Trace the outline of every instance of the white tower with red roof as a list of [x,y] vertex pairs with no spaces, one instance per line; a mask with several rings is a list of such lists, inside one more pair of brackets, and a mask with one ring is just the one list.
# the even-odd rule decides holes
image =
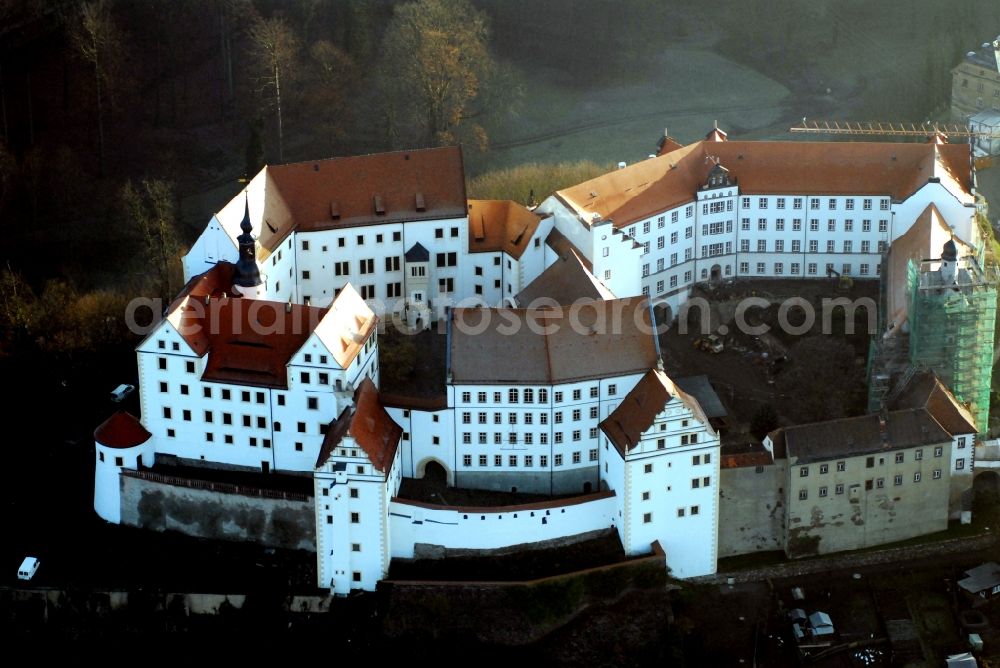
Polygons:
[[135,417],[125,411],[119,411],[99,426],[94,432],[95,444],[95,473],[94,508],[99,516],[109,522],[119,523],[121,516],[121,496],[119,479],[122,469],[136,469],[152,466],[154,457],[154,450],[152,436]]

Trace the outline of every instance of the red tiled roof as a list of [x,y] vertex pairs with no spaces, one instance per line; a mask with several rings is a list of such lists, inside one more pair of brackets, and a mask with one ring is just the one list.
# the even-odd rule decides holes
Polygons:
[[382,404],[376,386],[366,376],[355,392],[354,407],[345,409],[327,431],[317,462],[317,468],[328,460],[334,448],[338,446],[345,435],[350,435],[363,450],[377,471],[388,474],[397,450],[402,433],[402,428],[392,420]]
[[124,411],[118,411],[111,416],[103,423],[95,429],[94,438],[96,442],[106,447],[123,449],[137,446],[148,440],[152,436],[133,415]]
[[517,203],[509,200],[468,200],[468,246],[470,252],[492,252],[503,251],[518,260],[525,250],[540,222],[540,216]]
[[647,372],[610,415],[598,425],[623,457],[639,443],[642,435],[653,423],[656,417],[672,398],[676,398],[686,405],[700,422],[711,432],[709,422],[696,399],[685,393],[662,371],[655,369]]
[[464,217],[466,212],[466,195],[461,147],[453,146],[438,148],[392,152],[268,166],[268,175],[290,213],[295,228],[300,231],[311,231],[396,221]]
[[558,197],[589,220],[594,213],[613,220],[616,227],[628,225],[665,210],[694,200],[716,159],[727,169],[744,194],[848,194],[886,196],[899,200],[905,199],[933,177],[949,176],[966,192],[970,192],[972,179],[968,144],[940,145],[934,143],[751,141],[701,141],[606,174],[557,192]]
[[271,387],[287,387],[287,363],[321,321],[328,310],[309,306],[234,297],[231,286],[235,266],[228,263],[219,263],[207,272],[192,279],[171,305],[168,318],[195,353],[202,357],[209,353],[207,366],[202,377],[206,380]]

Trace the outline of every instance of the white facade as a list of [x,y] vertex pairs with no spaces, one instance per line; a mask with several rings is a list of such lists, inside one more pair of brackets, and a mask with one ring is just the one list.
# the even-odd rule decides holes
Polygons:
[[[593,273],[619,297],[643,294],[670,305],[675,315],[695,282],[740,277],[783,278],[826,278],[828,269],[858,279],[878,279],[882,256],[894,240],[903,235],[929,204],[935,204],[954,234],[977,248],[979,244],[978,231],[974,223],[975,199],[939,164],[920,187],[903,199],[864,193],[868,185],[859,171],[857,194],[844,193],[788,192],[784,194],[744,192],[736,182],[705,183],[690,192],[690,199],[637,219],[613,220],[615,233],[609,232],[609,222],[556,194],[546,199],[538,209],[551,216],[557,230],[570,239],[593,264]],[[632,239],[641,247],[637,254],[630,244],[614,243],[615,239]],[[817,183],[816,192],[824,192],[824,184]],[[652,160],[669,160],[669,154]]]
[[715,573],[718,545],[720,443],[718,435],[710,426],[693,399],[674,390],[672,382],[659,370],[649,373],[674,391],[633,445],[620,449],[611,440],[611,433],[602,434],[602,482],[617,494],[617,529],[626,553],[630,555],[648,553],[650,544],[657,540],[666,554],[668,568],[674,577],[687,578]]
[[[973,196],[935,164],[919,187],[902,199],[848,188],[755,192],[730,179],[718,160],[707,181],[627,220],[607,220],[556,193],[537,209],[544,214],[525,243],[499,249],[470,238],[470,218],[454,206],[437,218],[425,210],[422,193],[410,193],[415,215],[341,221],[337,202],[326,202],[328,221],[294,220],[294,202],[286,202],[266,168],[211,221],[184,259],[185,276],[192,280],[165,320],[137,347],[142,425],[152,436],[137,446],[96,442],[95,509],[107,521],[120,522],[119,471],[154,464],[155,454],[171,455],[189,464],[314,476],[318,585],[339,594],[372,589],[387,574],[391,558],[413,558],[417,543],[469,549],[490,549],[568,537],[614,526],[628,555],[647,554],[658,540],[675,577],[692,577],[716,572],[720,441],[690,397],[671,394],[633,443],[621,448],[602,429],[649,374],[661,371],[631,368],[555,382],[455,381],[449,374],[445,399],[433,407],[379,406],[401,431],[390,461],[378,463],[353,432],[343,433],[333,450],[324,451],[330,427],[356,407],[355,390],[368,378],[377,388],[380,374],[375,316],[363,302],[414,327],[416,307],[431,320],[441,317],[449,305],[505,306],[554,260],[545,240],[557,229],[590,264],[593,275],[617,297],[648,295],[678,311],[694,282],[735,277],[824,278],[831,271],[859,278],[879,278],[883,253],[932,202],[957,237],[977,246]],[[262,381],[251,374],[219,373],[211,345],[229,345],[185,332],[187,312],[233,302],[225,287],[199,292],[201,277],[237,260],[237,243],[245,202],[255,236],[268,239],[256,253],[262,281],[253,296],[280,312],[325,314]],[[396,499],[402,477],[422,477],[431,461],[443,467],[449,486],[591,495],[559,504],[479,510],[429,507]],[[953,474],[972,471],[972,437],[964,449],[956,436],[951,463]],[[406,262],[405,255],[419,246],[427,251],[426,260]],[[260,348],[283,338],[251,340]]]
[[498,549],[576,536],[613,527],[616,498],[614,494],[604,493],[582,497],[566,503],[544,503],[489,509],[433,506],[405,500],[395,500],[390,505],[390,522],[392,541],[392,557],[414,559],[416,544],[427,544],[455,549]]
[[[194,464],[205,462],[239,469],[309,473],[313,470],[326,427],[339,414],[350,395],[349,390],[367,376],[378,382],[377,330],[372,326],[344,369],[328,342],[340,344],[339,332],[326,339],[326,330],[332,327],[339,316],[335,306],[285,363],[286,384],[282,387],[255,386],[252,381],[226,382],[205,375],[212,352],[198,356],[170,318],[164,319],[137,349],[142,424],[151,434],[155,453],[170,455]],[[354,308],[363,307],[353,288],[344,300],[354,297]],[[283,312],[284,304],[271,304],[272,308]]]
[[379,580],[386,578],[392,554],[389,521],[390,501],[398,491],[401,480],[401,449],[397,449],[388,472],[378,471],[355,440],[347,435],[327,461],[314,471],[314,496],[316,508],[317,578],[319,588],[328,588],[335,594],[348,594],[353,589],[374,590]]

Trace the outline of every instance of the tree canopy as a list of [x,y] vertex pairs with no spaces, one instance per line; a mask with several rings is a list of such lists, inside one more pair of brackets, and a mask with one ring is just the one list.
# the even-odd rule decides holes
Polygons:
[[465,0],[417,0],[397,6],[383,38],[383,57],[380,69],[384,109],[390,136],[399,139],[414,139],[433,145],[451,144],[469,138],[484,149],[489,142],[481,120],[501,107],[498,98],[517,94],[516,88],[504,74],[489,48],[490,27],[488,17]]

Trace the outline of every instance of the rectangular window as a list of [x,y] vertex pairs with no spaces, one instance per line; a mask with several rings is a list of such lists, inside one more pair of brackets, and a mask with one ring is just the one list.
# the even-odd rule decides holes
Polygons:
[[807,500],[808,498],[808,491],[804,489],[800,490],[799,491],[798,496],[799,500]]
[[932,474],[932,478],[935,479],[939,479],[942,477],[942,473],[941,469],[934,469]]
[[896,474],[894,477],[894,486],[898,486],[902,485],[903,481],[903,476],[900,474]]
[[958,470],[963,470],[965,467],[965,459],[963,458],[957,458],[955,464],[955,469]]
[[827,496],[828,488],[825,486],[821,486],[819,489],[819,497],[825,497]]

